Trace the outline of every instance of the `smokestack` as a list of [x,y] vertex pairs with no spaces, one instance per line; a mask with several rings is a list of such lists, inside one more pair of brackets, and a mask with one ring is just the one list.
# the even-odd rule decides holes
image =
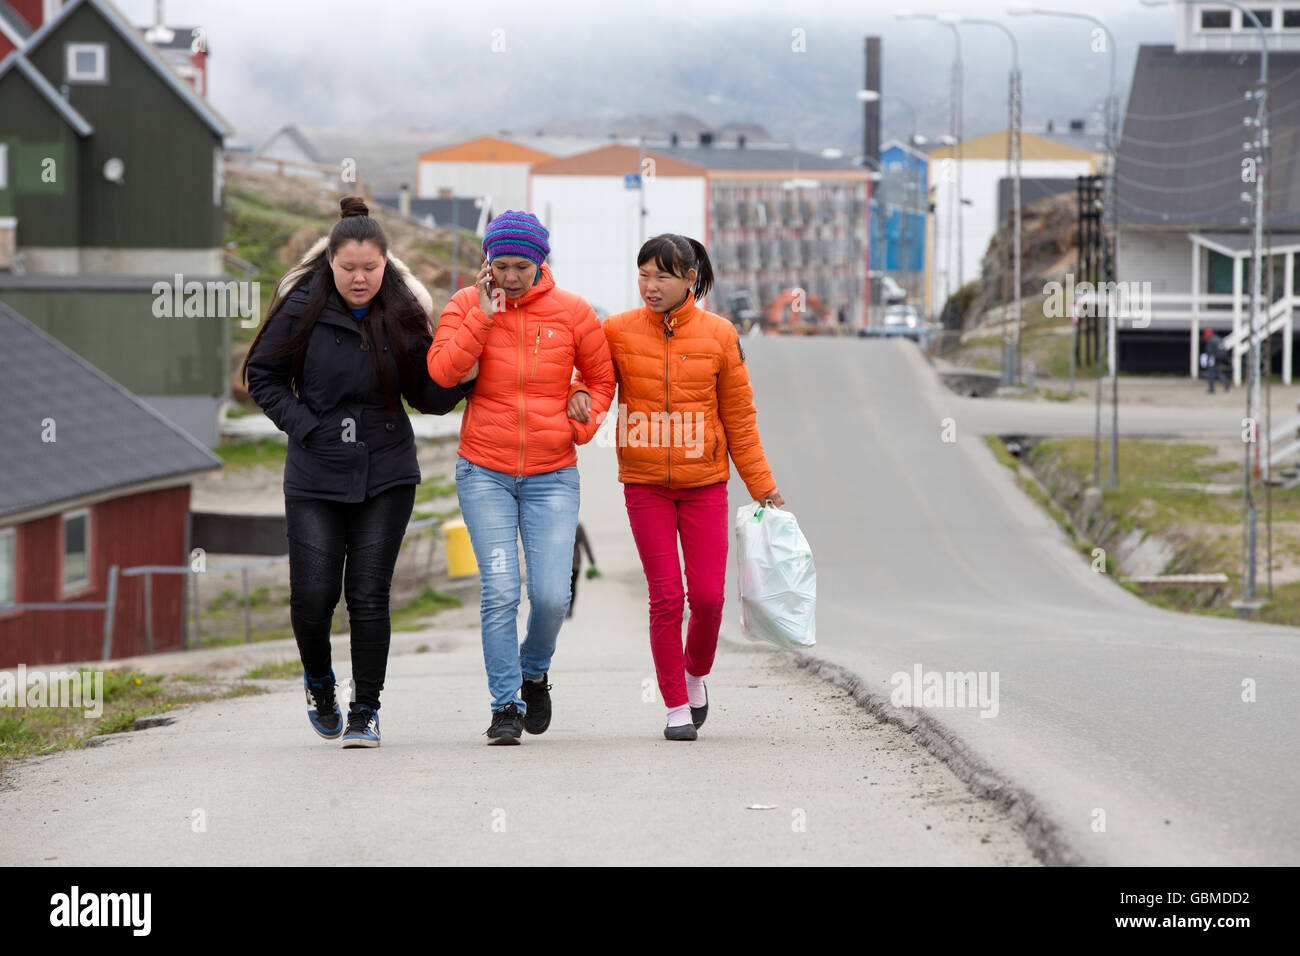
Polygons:
[[881,131],[880,120],[883,91],[881,85],[881,38],[877,36],[866,36],[864,45],[865,67],[865,84],[864,89],[876,91],[882,95],[872,102],[864,102],[864,112],[863,155],[875,161],[879,166],[880,139]]
[[402,183],[399,189],[399,212],[404,217],[409,217],[411,213],[410,210],[410,202],[411,198],[409,184]]

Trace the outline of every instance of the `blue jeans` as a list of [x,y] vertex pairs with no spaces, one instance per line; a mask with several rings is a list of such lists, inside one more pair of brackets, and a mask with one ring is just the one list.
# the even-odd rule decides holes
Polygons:
[[[580,497],[577,466],[521,477],[491,470],[459,457],[455,471],[458,497],[481,576],[481,629],[485,663],[494,712],[513,702],[522,715],[527,711],[519,692],[523,679],[534,679],[549,671],[559,632],[569,606],[572,560]],[[517,541],[523,542],[530,609],[525,640],[519,645],[516,625],[521,583]]]

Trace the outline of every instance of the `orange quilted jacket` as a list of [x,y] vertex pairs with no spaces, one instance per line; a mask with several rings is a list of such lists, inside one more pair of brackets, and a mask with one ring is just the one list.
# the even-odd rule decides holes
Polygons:
[[[521,477],[552,471],[576,464],[576,445],[590,441],[612,400],[615,382],[608,349],[593,309],[579,295],[556,288],[550,268],[543,263],[542,278],[517,301],[506,300],[506,309],[490,317],[479,309],[477,288],[471,286],[457,291],[443,311],[426,358],[430,376],[436,383],[458,382],[478,360],[479,373],[462,421],[459,454],[480,466]],[[585,425],[567,417],[566,402],[576,387],[590,392],[593,412]],[[586,385],[569,387],[576,366]]]
[[750,494],[757,501],[777,489],[761,445],[751,385],[735,325],[720,316],[696,307],[693,294],[685,302],[666,317],[644,307],[608,317],[602,324],[615,367],[619,404],[618,439],[619,481],[631,484],[651,484],[690,489],[730,479],[729,454]]

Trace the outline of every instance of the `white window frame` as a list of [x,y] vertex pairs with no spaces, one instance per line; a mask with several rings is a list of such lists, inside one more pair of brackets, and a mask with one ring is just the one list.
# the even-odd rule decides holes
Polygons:
[[[85,590],[90,587],[91,579],[93,550],[92,545],[92,534],[91,511],[88,507],[63,513],[61,523],[60,560],[60,576],[62,593],[65,597]],[[85,550],[85,577],[74,581],[67,580],[67,525],[70,521],[84,516],[85,520],[84,546]]]
[[0,579],[0,613],[16,602],[17,594],[17,542],[16,529],[12,527],[0,529],[0,549],[8,547],[10,555],[9,569],[10,573],[8,578],[7,587],[10,597],[9,601],[5,601],[5,582]]
[[8,152],[8,143],[0,143],[0,190],[8,189]]
[[[102,43],[67,43],[65,47],[65,82],[83,84],[108,84],[107,44]],[[78,55],[89,52],[98,55],[97,69],[90,73],[82,74],[75,68]]]

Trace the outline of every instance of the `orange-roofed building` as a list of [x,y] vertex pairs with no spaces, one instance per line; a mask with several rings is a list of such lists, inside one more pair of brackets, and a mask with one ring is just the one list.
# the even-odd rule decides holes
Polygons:
[[[579,294],[600,310],[613,313],[639,306],[635,258],[642,238],[665,232],[684,234],[707,241],[708,172],[703,166],[649,150],[643,157],[637,147],[615,144],[568,157],[549,160],[532,166],[531,209],[550,231],[550,263],[558,284]],[[643,232],[639,224],[641,199],[636,173],[644,171],[646,217]]]

